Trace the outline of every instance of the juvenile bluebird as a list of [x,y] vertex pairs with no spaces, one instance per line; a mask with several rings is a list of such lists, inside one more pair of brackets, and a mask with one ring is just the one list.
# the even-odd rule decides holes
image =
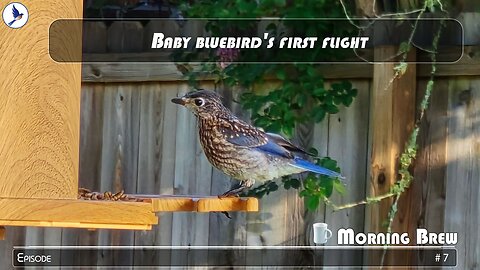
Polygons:
[[15,5],[12,5],[12,11],[14,19],[10,22],[7,24],[10,26],[16,21],[20,20],[24,14],[19,12],[15,7]]
[[222,104],[220,96],[213,91],[201,90],[188,93],[182,97],[172,99],[173,103],[183,105],[194,113],[197,119],[200,141],[207,158],[212,165],[229,176],[240,181],[240,183],[220,196],[233,196],[250,187],[257,181],[261,182],[288,175],[307,171],[332,177],[343,178],[340,174],[307,161],[301,157],[309,154],[279,135],[266,132],[245,122],[233,115],[231,111]]

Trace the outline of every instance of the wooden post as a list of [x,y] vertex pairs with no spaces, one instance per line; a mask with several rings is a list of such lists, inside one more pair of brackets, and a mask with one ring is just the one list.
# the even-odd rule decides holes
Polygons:
[[[399,158],[403,151],[406,143],[414,125],[415,114],[416,69],[415,64],[409,64],[406,73],[391,81],[395,73],[394,67],[396,63],[379,63],[374,65],[373,86],[370,128],[372,133],[370,150],[371,152],[370,185],[367,191],[369,196],[377,196],[387,193],[391,187],[398,179]],[[393,202],[393,198],[380,201],[367,207],[365,232],[385,232],[388,213]],[[375,47],[375,60],[380,61],[396,54],[398,49],[392,46]],[[408,232],[407,224],[397,218],[392,225],[392,232]],[[415,49],[409,53],[409,60],[415,60]],[[389,258],[387,253],[385,260],[404,260],[404,258]],[[381,258],[368,258],[373,261]]]
[[[50,24],[55,20],[62,18],[82,18],[83,0],[46,0],[44,1],[26,1],[25,4],[29,11],[29,19],[26,25],[19,29],[12,29],[5,26],[0,27],[0,46],[2,50],[0,56],[0,155],[0,197],[9,198],[76,198],[78,186],[78,171],[80,108],[81,63],[58,63],[53,61],[49,55],[48,37]],[[64,33],[71,39],[77,39],[81,43],[81,31]]]

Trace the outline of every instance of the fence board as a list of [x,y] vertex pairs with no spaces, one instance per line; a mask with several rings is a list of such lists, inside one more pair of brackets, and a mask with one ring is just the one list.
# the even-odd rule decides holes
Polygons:
[[[165,120],[166,94],[161,84],[157,83],[147,83],[141,85],[139,91],[140,104],[139,107],[140,112],[139,125],[139,147],[138,160],[137,183],[136,193],[143,194],[151,194],[160,193],[160,184],[161,180],[160,176],[161,170],[162,158],[168,159],[171,157],[162,155],[162,148],[164,145],[162,139],[164,132],[163,120]],[[155,230],[149,231],[135,232],[134,241],[135,245],[142,246],[149,246],[160,245],[160,237],[167,237],[171,232],[171,227],[168,226],[169,218],[159,219],[162,223],[161,234],[157,234]],[[147,257],[144,253],[140,253],[134,258],[134,262],[149,262],[153,264],[158,264],[160,259],[156,256]],[[171,183],[170,179],[165,178],[164,181]],[[176,126],[173,123],[172,127]]]
[[461,269],[476,269],[480,263],[480,248],[478,244],[480,240],[478,229],[480,209],[480,145],[479,141],[480,131],[480,79],[470,80],[460,78],[451,81],[449,87],[447,160],[447,181],[445,205],[445,231],[458,232],[458,241],[457,248],[459,256],[457,267]]
[[[338,161],[338,163],[342,170],[342,174],[346,177],[346,195],[340,195],[334,191],[331,200],[338,204],[348,203],[362,200],[365,196],[367,174],[366,170],[367,166],[367,148],[370,94],[370,85],[368,81],[354,81],[353,86],[358,89],[358,95],[350,107],[346,108],[341,108],[338,114],[329,116],[329,156]],[[332,238],[329,240],[328,245],[336,245],[337,241],[337,236],[336,231],[340,228],[351,228],[357,231],[363,231],[364,225],[365,207],[362,206],[333,213],[331,209],[327,209],[325,219],[333,233]],[[348,261],[354,261],[354,258],[342,256],[337,256],[334,258],[328,258],[328,260],[333,262]],[[339,136],[339,134],[344,134],[344,136]]]
[[[318,150],[319,156],[323,157],[328,156],[329,150],[328,148],[329,146],[328,142],[329,138],[329,117],[326,117],[324,121],[318,123],[313,126],[313,131],[312,146]],[[316,211],[305,211],[304,228],[304,236],[306,245],[316,245],[313,241],[313,224],[319,222],[326,222],[325,217],[326,211],[325,204],[321,203]]]

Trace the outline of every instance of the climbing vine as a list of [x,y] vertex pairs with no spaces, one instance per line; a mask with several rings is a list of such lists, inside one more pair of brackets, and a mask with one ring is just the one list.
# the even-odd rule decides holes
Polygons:
[[[325,203],[332,206],[335,211],[351,208],[360,205],[377,203],[387,198],[393,198],[393,202],[389,210],[385,224],[388,232],[392,232],[392,225],[398,210],[398,202],[400,197],[408,188],[414,179],[409,170],[411,167],[416,157],[418,147],[417,140],[421,123],[428,108],[429,102],[434,86],[434,78],[436,70],[436,56],[439,39],[445,23],[442,19],[440,25],[432,41],[432,50],[429,51],[431,60],[431,68],[430,77],[426,85],[425,93],[420,104],[420,113],[399,160],[399,169],[398,173],[400,176],[397,182],[390,188],[389,192],[379,196],[368,197],[364,200],[355,203],[351,203],[339,206],[335,205],[326,198]],[[412,47],[412,40],[417,28],[418,22],[426,11],[434,11],[437,7],[446,17],[448,14],[444,8],[443,3],[439,0],[426,0],[421,9],[414,10],[418,13],[417,19],[413,25],[411,34],[409,38],[408,42],[400,44],[398,54],[402,56],[401,61],[394,68],[395,72],[393,77],[390,81],[390,83],[404,74],[409,66],[406,62],[407,56]],[[386,253],[386,248],[381,257],[381,265],[383,265]],[[345,12],[346,12],[345,6],[341,0],[340,0]]]

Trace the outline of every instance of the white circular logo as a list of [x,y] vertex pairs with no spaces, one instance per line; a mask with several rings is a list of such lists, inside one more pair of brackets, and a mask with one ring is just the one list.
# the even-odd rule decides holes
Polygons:
[[8,27],[13,28],[20,28],[26,24],[28,20],[29,16],[27,8],[22,4],[17,2],[14,2],[9,4],[4,8],[2,16],[3,20]]

